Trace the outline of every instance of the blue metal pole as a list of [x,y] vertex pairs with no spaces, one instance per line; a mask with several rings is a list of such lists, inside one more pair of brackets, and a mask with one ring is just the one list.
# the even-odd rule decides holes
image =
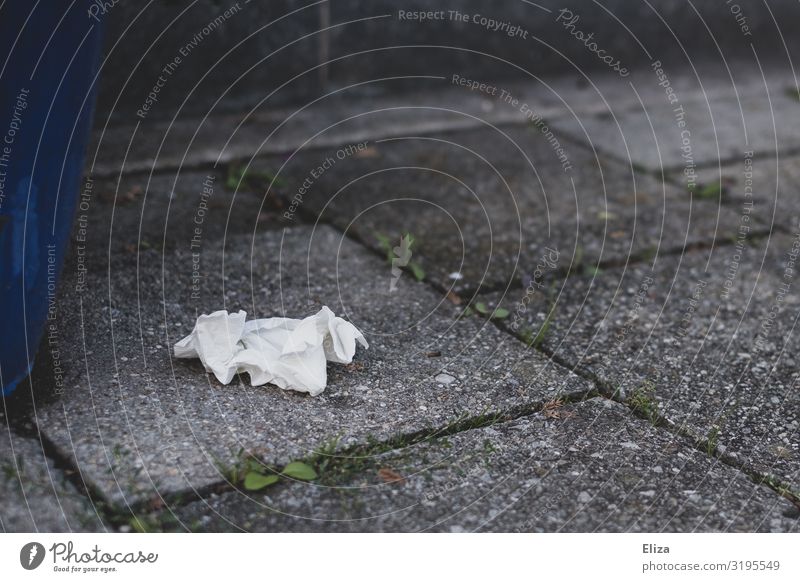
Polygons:
[[38,347],[45,333],[55,322],[48,321],[59,275],[67,249],[78,197],[96,90],[96,74],[102,47],[102,19],[93,0],[6,0],[0,11],[0,169],[0,332],[0,387],[4,395],[10,394],[30,373]]

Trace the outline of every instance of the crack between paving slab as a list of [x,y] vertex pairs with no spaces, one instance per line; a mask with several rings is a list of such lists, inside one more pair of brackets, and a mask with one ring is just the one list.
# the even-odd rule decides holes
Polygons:
[[[566,267],[561,267],[548,274],[546,282],[577,276],[586,266],[605,270],[637,265],[653,258],[653,249],[643,249],[624,258],[611,258],[592,265],[582,262]],[[501,283],[462,289],[458,292],[452,291],[448,286],[425,277],[422,282],[444,295],[452,292],[467,304],[480,295],[517,290],[524,287],[521,280],[517,278]],[[330,226],[380,259],[385,260],[385,253],[373,247],[361,233],[351,229],[346,232],[335,222],[320,218],[313,210],[301,208],[298,211],[306,223],[324,224]],[[735,245],[738,241],[732,238],[725,238],[711,241],[700,241],[666,249],[659,253],[658,257],[668,257],[703,250],[729,247]],[[748,240],[756,242],[769,237],[773,232],[765,228],[751,231]],[[410,272],[405,266],[403,271]]]
[[[601,149],[597,151],[581,140],[556,128],[554,132],[566,142],[593,153],[600,159],[605,157],[612,161],[619,163],[631,168],[636,173],[643,174],[672,185],[682,190],[686,189],[686,184],[679,179],[680,172],[684,167],[680,165],[663,167],[659,169],[652,169],[646,166]],[[695,167],[700,170],[732,165],[741,162],[741,158],[731,157],[708,162],[695,163]],[[719,203],[733,210],[740,209],[742,201],[737,201],[721,195]],[[758,152],[752,156],[752,161],[773,159],[778,156],[778,152]],[[793,234],[790,228],[785,227],[779,223],[772,225],[764,225],[763,229],[768,229],[770,234],[774,228],[785,234]],[[800,146],[793,148],[788,148],[780,154],[785,157],[790,157],[800,154]]]
[[[800,493],[795,492],[775,476],[758,472],[711,446],[709,440],[698,437],[660,415],[652,419],[620,397],[610,385],[592,373],[539,346],[533,348],[545,355],[555,363],[592,382],[595,388],[574,395],[562,397],[563,403],[574,403],[598,397],[609,399],[625,406],[637,416],[650,421],[658,428],[664,429],[690,443],[692,447],[741,472],[757,483],[768,487],[800,508]],[[401,435],[376,443],[356,445],[334,454],[338,458],[356,455],[366,456],[398,450],[432,439],[445,437],[514,420],[541,412],[547,402],[539,402],[519,406],[503,411],[459,419],[439,428],[432,428]],[[46,454],[63,476],[94,503],[105,522],[116,527],[127,524],[140,513],[153,513],[154,498],[132,503],[129,510],[110,503],[98,488],[84,479],[73,458],[62,455],[57,446],[44,435],[39,433]],[[158,502],[178,506],[203,498],[208,494],[236,490],[235,486],[225,480],[189,491],[181,491],[157,497]],[[596,266],[603,269],[615,268],[642,262],[652,257],[652,251],[646,249],[623,259],[609,259]],[[664,251],[661,256],[681,254],[690,251],[735,244],[732,239],[697,243]],[[506,285],[484,286],[459,293],[473,296],[503,290],[521,288],[522,284],[513,281]],[[331,226],[342,233],[341,228],[333,222],[321,220],[316,212],[301,205],[297,213],[306,222],[320,222]],[[350,230],[345,235],[378,257],[385,258],[384,254],[371,246],[360,233]],[[426,278],[426,285],[444,294],[450,291],[446,286]],[[560,270],[560,276],[573,277],[585,264]],[[671,174],[654,171],[652,175],[679,186]],[[585,149],[586,145],[559,132],[566,140]],[[758,231],[749,240],[758,240],[772,233]],[[605,152],[598,152],[619,163],[629,163]],[[512,126],[526,126],[528,122],[514,123],[510,122],[497,125]],[[474,127],[455,127],[446,131],[468,131]],[[520,338],[502,326],[501,322],[493,321],[505,332]],[[213,167],[212,163],[199,163],[196,168]],[[235,163],[236,159],[226,160],[226,164]],[[644,173],[651,173],[646,169],[636,169]],[[158,509],[160,515],[168,510]],[[445,131],[437,127],[433,132]],[[270,157],[272,153],[257,157]],[[124,175],[137,173],[133,171]],[[721,203],[726,204],[724,197]]]
[[[542,284],[551,283],[560,279],[580,276],[580,273],[588,267],[604,270],[633,266],[652,260],[654,256],[653,249],[643,249],[624,258],[612,258],[593,264],[582,262],[553,270],[542,280]],[[733,239],[726,238],[712,241],[700,241],[662,250],[658,256],[663,257],[677,256],[692,252],[710,249],[723,248],[735,245],[738,241]],[[474,298],[479,295],[518,290],[524,287],[521,280],[512,280],[500,284],[481,286],[463,291],[459,293]],[[764,226],[764,230],[752,230],[748,240],[757,241],[772,235]]]
[[33,439],[40,443],[44,457],[52,463],[53,469],[65,481],[71,484],[79,494],[86,497],[98,516],[105,525],[115,528],[119,525],[117,517],[118,512],[101,491],[89,480],[85,478],[71,456],[63,455],[57,445],[41,431],[36,423],[28,426],[23,423],[8,423],[14,432],[21,437]]
[[[564,130],[550,127],[551,130],[566,142],[594,153],[600,160],[604,157],[631,168],[636,172],[667,181],[674,185],[685,187],[685,185],[673,178],[684,169],[684,164],[677,164],[673,166],[663,166],[657,170],[601,148],[593,148],[579,138],[572,135]],[[732,165],[741,162],[741,158],[733,155],[706,162],[695,162],[694,167],[701,170],[722,166]],[[780,152],[754,152],[753,160],[775,159]],[[791,148],[785,148],[779,155],[786,157],[790,157],[800,154],[800,146]]]
[[[621,398],[620,390],[585,367],[568,361],[545,347],[528,345],[529,349],[533,349],[541,353],[557,364],[581,377],[595,383],[597,396],[613,401],[626,407],[635,415],[651,423],[654,427],[662,429],[685,441],[693,448],[743,474],[757,484],[767,487],[790,502],[800,511],[800,491],[793,490],[790,485],[775,475],[758,471],[749,466],[746,461],[740,461],[728,454],[720,452],[718,448],[709,438],[699,437],[682,425],[678,425],[660,413],[643,410],[631,402],[630,398]],[[526,343],[519,335],[512,332],[500,321],[490,319],[499,329]]]
[[[19,437],[31,439],[40,444],[42,453],[47,461],[52,464],[52,468],[48,467],[52,478],[60,477],[75,488],[77,494],[87,499],[99,520],[112,531],[131,524],[131,512],[125,509],[119,504],[111,502],[99,487],[94,484],[92,480],[84,475],[74,455],[62,452],[61,448],[50,438],[35,419],[36,404],[42,404],[39,400],[47,402],[55,386],[39,377],[37,394],[23,393],[20,389],[10,397],[3,397],[5,420],[10,430]],[[38,362],[33,374],[42,366],[48,367],[47,360]],[[53,374],[49,373],[42,376],[52,380]],[[42,338],[43,345],[48,338]],[[40,347],[39,352],[43,351],[45,347]]]
[[[657,428],[666,430],[690,446],[743,474],[756,484],[767,487],[800,509],[800,496],[774,476],[763,474],[748,468],[745,464],[715,450],[709,452],[709,440],[699,438],[660,415],[656,417],[649,416],[612,392],[609,385],[587,370],[571,367],[561,358],[553,356],[553,361],[592,381],[594,388],[569,395],[557,396],[550,400],[520,405],[505,410],[458,418],[443,426],[436,428],[429,428],[402,434],[383,440],[358,444],[330,453],[316,452],[300,460],[316,467],[322,460],[327,459],[326,468],[320,471],[323,477],[335,472],[338,479],[361,472],[364,460],[380,455],[405,449],[432,440],[441,439],[464,432],[486,428],[542,413],[549,404],[558,400],[560,405],[575,404],[597,398],[610,400],[626,407],[632,414],[649,422]],[[159,509],[153,510],[153,498],[131,504],[130,510],[108,508],[104,517],[108,522],[117,526],[131,523],[132,519],[149,521],[159,527],[159,518],[165,515],[170,506],[175,507],[202,500],[209,496],[241,490],[242,482],[219,481],[200,488],[163,494],[158,497]],[[165,503],[167,509],[161,509]]]
[[[653,258],[654,248],[646,248],[622,258],[612,258],[599,262],[595,265],[588,265],[583,262],[554,270],[548,277],[550,281],[573,276],[588,266],[596,267],[600,269],[610,269],[639,264]],[[520,289],[524,286],[519,278],[500,283],[467,288],[455,292],[442,283],[425,278],[423,282],[444,295],[453,292],[460,298],[468,298],[467,305],[478,295]],[[376,256],[385,259],[385,254],[371,245],[362,234],[354,229],[343,230],[335,221],[323,218],[314,210],[302,204],[296,212],[304,223],[325,224],[340,232]],[[689,243],[664,250],[658,256],[665,257],[679,255],[689,252],[735,245],[737,241],[732,237]],[[770,236],[772,231],[768,224],[757,230],[753,227],[747,240],[757,241]],[[672,181],[672,175],[653,171],[653,175],[675,185],[681,185]],[[565,136],[568,140],[585,149],[589,149],[586,144]],[[721,203],[733,209],[736,205],[731,201],[726,201],[723,196]],[[502,124],[512,126],[528,124],[524,122]],[[773,225],[783,232],[790,233],[779,225]],[[651,173],[646,169],[636,170],[646,174]],[[609,156],[615,163],[620,163],[619,159]],[[598,156],[609,155],[599,151]],[[409,272],[410,268],[404,267],[403,270]],[[564,135],[557,131],[558,135]]]
[[[401,434],[385,439],[354,445],[329,453],[316,452],[299,460],[316,467],[323,458],[333,459],[331,467],[326,467],[325,471],[340,471],[339,476],[358,471],[349,467],[365,458],[400,450],[431,440],[443,438],[467,431],[480,429],[515,420],[540,413],[551,403],[558,400],[561,405],[578,403],[602,396],[595,387],[587,390],[565,395],[556,395],[551,399],[515,406],[505,410],[484,413],[473,416],[466,415],[458,418],[441,427],[429,428]],[[233,482],[226,480],[217,482],[201,487],[169,493],[162,493],[157,498],[146,499],[130,504],[130,511],[117,507],[109,512],[109,522],[118,524],[129,524],[132,518],[140,519],[148,515],[163,515],[171,505],[175,507],[202,500],[210,495],[242,490],[242,482]],[[166,505],[167,509],[152,510],[154,501],[160,506]]]
[[[540,346],[531,348],[542,353],[558,365],[593,383],[594,388],[573,395],[561,397],[563,403],[574,403],[593,398],[605,398],[623,405],[638,417],[649,421],[658,428],[665,429],[685,441],[691,446],[742,473],[758,484],[768,487],[800,508],[800,494],[794,492],[775,476],[762,474],[729,456],[721,453],[715,449],[709,453],[709,441],[695,436],[661,416],[655,419],[650,418],[617,395],[609,384],[584,368],[579,367]],[[341,459],[372,456],[377,454],[400,450],[431,439],[442,438],[466,431],[478,429],[540,413],[548,402],[539,402],[518,406],[507,410],[458,419],[440,428],[431,428],[400,435],[375,443],[361,444],[346,448],[332,456]],[[207,496],[237,490],[241,484],[233,484],[229,481],[219,481],[200,488],[162,494],[155,498],[132,503],[129,510],[109,505],[104,516],[109,524],[122,525],[130,523],[132,517],[138,519],[138,514],[153,514],[153,504],[178,506],[201,500]],[[661,256],[674,255],[696,250],[735,244],[733,240],[701,242],[662,252]],[[602,262],[599,268],[610,268],[639,263],[652,257],[651,253],[645,250],[624,260],[620,259]],[[351,230],[343,234],[377,257],[384,259],[385,255],[370,245],[359,232]],[[301,206],[297,212],[305,221],[326,224],[342,233],[336,223],[320,219],[313,210]],[[445,295],[450,291],[447,287],[429,279],[424,279],[424,284]],[[562,271],[562,276],[573,277],[583,265]],[[522,339],[504,327],[501,321],[492,320],[500,329],[516,338]],[[483,287],[471,293],[472,297],[489,292]],[[758,240],[770,234],[758,232],[750,240]],[[301,460],[314,463],[315,459],[313,455]],[[158,516],[170,510],[157,509]]]
[[[597,396],[612,400],[625,406],[638,416],[652,422],[656,427],[664,429],[685,440],[694,448],[742,473],[758,484],[766,486],[788,500],[800,509],[800,492],[796,492],[776,476],[759,472],[748,466],[746,462],[737,460],[731,456],[720,452],[715,446],[711,446],[709,439],[696,436],[686,429],[676,425],[668,419],[660,415],[655,419],[649,418],[625,399],[620,398],[616,391],[610,384],[584,368],[579,367],[541,346],[536,347],[528,345],[542,353],[558,365],[592,382],[597,388]],[[734,245],[737,241],[730,239],[703,241],[664,251],[660,256],[670,256],[700,250]],[[651,251],[646,250],[623,259],[613,259],[599,264],[598,268],[605,269],[638,264],[652,257]],[[366,242],[361,234],[351,230],[343,234],[376,256],[384,258],[383,254]],[[772,235],[772,229],[765,228],[751,233],[748,241],[757,242]],[[301,212],[342,232],[336,223],[323,220],[312,210],[301,207]],[[485,287],[479,287],[474,291],[461,292],[457,295],[471,296],[470,301],[478,295],[494,292]],[[426,279],[422,282],[444,294],[451,291],[437,282]],[[527,344],[521,337],[508,330],[501,321],[489,319],[500,329]],[[561,270],[561,276],[572,277],[584,264]],[[509,290],[523,287],[521,284],[515,285],[510,284],[497,286],[497,290]],[[538,411],[531,411],[525,414],[532,414]]]
[[[120,168],[98,164],[91,175],[94,179],[121,176],[127,177],[144,174],[190,170],[216,169],[220,166],[265,159],[270,157],[283,156],[297,152],[302,145],[302,152],[310,152],[333,149],[359,141],[367,141],[372,142],[404,135],[406,130],[399,131],[378,131],[357,133],[355,137],[344,137],[305,144],[299,143],[269,150],[261,147],[255,155],[235,154],[221,158],[219,162],[203,158],[190,160],[180,164],[168,159],[163,163],[154,165],[153,160],[130,160],[120,174]],[[456,122],[432,123],[427,128],[416,128],[414,133],[421,136],[446,133],[459,133],[487,127],[484,123],[467,118]],[[485,121],[495,127],[519,127],[532,124],[526,119],[501,119],[493,121],[489,119]],[[556,116],[551,119],[556,119],[562,116]]]

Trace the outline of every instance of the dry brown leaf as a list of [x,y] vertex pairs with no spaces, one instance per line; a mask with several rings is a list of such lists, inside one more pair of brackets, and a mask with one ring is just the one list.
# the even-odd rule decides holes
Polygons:
[[392,484],[393,483],[402,483],[406,479],[400,474],[394,470],[385,466],[384,468],[379,469],[377,473],[380,478],[386,483]]
[[546,418],[555,419],[565,419],[573,417],[575,413],[562,410],[564,403],[563,399],[557,398],[546,403],[543,407],[542,412]]
[[448,291],[446,297],[449,301],[455,305],[459,305],[462,303],[462,299],[455,293],[452,291]]

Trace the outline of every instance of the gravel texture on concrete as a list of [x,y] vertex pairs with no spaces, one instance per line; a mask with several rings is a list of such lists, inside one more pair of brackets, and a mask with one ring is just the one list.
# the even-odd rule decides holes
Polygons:
[[502,325],[557,356],[558,361],[593,374],[647,417],[663,416],[671,424],[709,442],[708,448],[765,475],[775,475],[796,492],[800,487],[800,401],[797,389],[797,334],[795,330],[800,294],[795,280],[800,238],[776,234],[770,238],[755,239],[747,237],[727,245],[693,251],[680,256],[656,257],[651,261],[605,271],[579,274],[560,287],[530,285],[527,289],[489,297],[486,301],[491,308],[501,304],[512,312]]
[[[552,122],[552,127],[575,138],[591,142],[599,151],[658,173],[663,169],[685,171],[689,174],[701,166],[717,166],[721,163],[742,160],[748,150],[762,156],[794,152],[800,147],[800,102],[797,97],[795,82],[791,75],[762,77],[758,70],[752,71],[756,75],[741,84],[744,71],[726,83],[714,83],[717,94],[706,93],[702,82],[696,90],[687,91],[673,85],[671,78],[675,71],[653,68],[651,83],[655,86],[666,82],[659,98],[646,95],[636,106],[617,113],[611,112],[558,118]],[[727,95],[717,92],[727,86]]]
[[[269,154],[288,154],[304,146],[310,137],[322,132],[312,143],[318,147],[331,147],[359,141],[410,135],[426,135],[481,126],[484,122],[495,124],[525,122],[527,114],[522,105],[549,120],[560,118],[584,120],[591,115],[613,116],[641,109],[640,100],[657,109],[664,101],[664,90],[651,70],[634,70],[623,83],[615,72],[576,70],[554,77],[541,78],[533,71],[514,70],[511,80],[496,80],[467,74],[466,70],[449,70],[444,74],[414,79],[414,91],[399,90],[408,80],[377,78],[371,82],[347,85],[295,106],[275,107],[274,100],[267,99],[240,113],[232,114],[212,107],[203,118],[179,114],[169,119],[136,119],[137,123],[100,124],[95,131],[87,160],[87,174],[106,177],[119,175],[122,161],[125,172],[146,172],[188,168]],[[670,79],[671,86],[687,101],[730,99],[733,94],[744,97],[764,95],[764,82],[759,72],[744,75],[733,82],[725,67],[697,64],[698,76],[676,75]],[[792,84],[783,71],[774,72],[767,67],[767,83],[773,95],[784,94]],[[347,119],[353,120],[348,126],[340,123]]]
[[223,240],[228,233],[251,233],[255,231],[281,228],[279,218],[284,209],[282,201],[274,195],[267,197],[246,189],[254,179],[245,180],[239,190],[228,186],[238,175],[238,166],[200,171],[177,171],[148,174],[129,174],[116,178],[98,178],[83,181],[86,205],[79,210],[73,233],[72,244],[90,256],[94,267],[112,255],[116,261],[127,259],[134,265],[138,251],[172,251],[176,249],[191,249],[193,243]]
[[0,499],[0,531],[5,533],[36,532],[64,532],[105,531],[106,527],[100,517],[99,510],[66,479],[61,469],[56,468],[52,460],[46,457],[41,442],[33,438],[21,436],[8,427],[0,424],[0,488],[2,492]]
[[[495,124],[525,121],[523,102],[546,118],[583,113],[600,113],[614,107],[629,107],[637,102],[636,94],[615,75],[596,71],[590,76],[578,73],[557,78],[539,79],[530,74],[526,80],[499,81],[470,77],[463,71],[453,71],[448,76],[418,77],[415,90],[410,93],[397,92],[397,80],[382,79],[343,88],[297,106],[276,108],[269,99],[242,113],[235,114],[213,111],[203,118],[180,116],[170,120],[148,120],[135,124],[118,124],[96,130],[87,163],[87,175],[118,176],[122,159],[126,172],[146,172],[199,166],[269,154],[288,154],[304,146],[311,136],[321,133],[313,142],[316,147],[337,146],[357,141],[417,134],[430,134],[479,126],[484,122]],[[504,100],[503,90],[519,101],[516,105]],[[642,83],[645,94],[652,90],[651,83]]]
[[[64,289],[57,311],[57,325],[62,343],[63,395],[39,409],[38,422],[42,430],[110,500],[119,504],[202,488],[223,481],[227,470],[249,451],[274,464],[308,456],[318,447],[338,438],[342,446],[438,428],[462,417],[516,409],[550,400],[559,394],[581,394],[592,390],[592,384],[557,366],[481,318],[457,318],[462,310],[403,271],[395,280],[390,265],[327,226],[291,228],[204,242],[196,251],[187,248],[165,256],[151,248],[135,255],[137,261],[115,256],[109,268],[90,269],[81,285],[77,257],[67,266]],[[205,373],[199,361],[171,359],[171,344],[190,332],[197,315],[220,309],[246,310],[250,317],[288,316],[303,317],[317,311],[323,303],[364,331],[371,348],[360,349],[352,366],[330,365],[326,392],[316,398],[272,386],[250,387],[246,379],[224,386]]]
[[[796,189],[797,107],[785,75],[734,75],[720,68],[669,78],[686,113],[698,186],[686,193],[686,158],[674,108],[653,70],[637,71],[625,83],[612,74],[570,75],[468,89],[449,76],[424,80],[412,95],[397,95],[391,81],[345,89],[302,107],[280,110],[258,105],[250,113],[110,127],[93,144],[80,210],[48,344],[43,344],[35,373],[36,422],[58,467],[43,456],[40,443],[11,431],[0,441],[5,481],[0,517],[6,531],[104,529],[86,497],[65,480],[69,465],[109,507],[115,524],[130,503],[137,512],[161,508],[151,523],[173,529],[535,531],[789,531],[797,528],[798,510],[775,491],[800,492],[800,455],[794,329],[799,298],[794,278],[798,252]],[[317,398],[239,380],[222,387],[197,362],[171,358],[171,345],[190,331],[199,313],[243,309],[252,317],[310,315],[324,304],[362,329],[371,343],[349,366],[328,366],[329,388]],[[311,483],[281,483],[259,494],[243,493],[227,481],[250,454],[277,469],[296,459],[313,459],[321,478]],[[747,207],[745,152],[754,150],[755,207]],[[474,311],[509,310],[493,321],[463,312],[475,291]],[[366,459],[321,458],[357,447]],[[622,403],[595,397],[597,385]],[[403,233],[414,235],[408,254],[403,251]],[[746,474],[765,476],[770,487],[755,483]],[[774,223],[781,234],[763,238]]]
[[767,487],[752,482],[740,472],[686,445],[685,441],[632,416],[625,406],[597,397],[576,405],[554,406],[531,416],[364,458],[332,458],[320,473],[319,480],[307,483],[285,481],[257,493],[240,490],[211,495],[174,511],[176,519],[168,527],[218,531],[499,531],[503,532],[682,531],[795,531],[800,523],[799,509]]
[[289,158],[265,158],[254,161],[254,171],[275,173],[287,187],[284,216],[290,222],[305,212],[354,236],[378,252],[387,253],[407,231],[415,237],[411,258],[424,269],[428,280],[441,287],[468,294],[479,288],[497,290],[531,276],[545,255],[558,256],[552,270],[564,272],[577,264],[620,264],[631,258],[666,250],[679,251],[685,246],[706,243],[735,233],[737,218],[733,211],[714,202],[695,201],[673,186],[601,156],[578,144],[562,141],[545,126],[533,123],[523,126],[491,127],[430,137],[410,137],[366,143],[362,148],[303,151]]
[[[707,192],[709,197],[714,196],[721,197],[723,203],[740,213],[748,212],[760,222],[786,232],[796,233],[800,227],[800,157],[787,155],[774,158],[753,156],[744,157],[736,163],[704,169],[697,174],[701,192]],[[680,176],[673,176],[674,180],[680,181]]]

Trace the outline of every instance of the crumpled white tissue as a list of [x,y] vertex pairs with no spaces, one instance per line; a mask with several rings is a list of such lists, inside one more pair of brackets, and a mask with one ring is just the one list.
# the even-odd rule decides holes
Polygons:
[[335,315],[326,305],[318,313],[301,320],[279,317],[246,321],[246,311],[231,314],[223,310],[199,317],[191,334],[174,344],[174,353],[177,358],[199,358],[208,372],[212,372],[221,383],[228,384],[237,373],[248,373],[253,387],[273,382],[280,388],[306,392],[313,396],[320,394],[327,385],[327,361],[346,364],[351,362],[356,350],[356,340],[366,349],[368,344],[362,333],[352,324]]

